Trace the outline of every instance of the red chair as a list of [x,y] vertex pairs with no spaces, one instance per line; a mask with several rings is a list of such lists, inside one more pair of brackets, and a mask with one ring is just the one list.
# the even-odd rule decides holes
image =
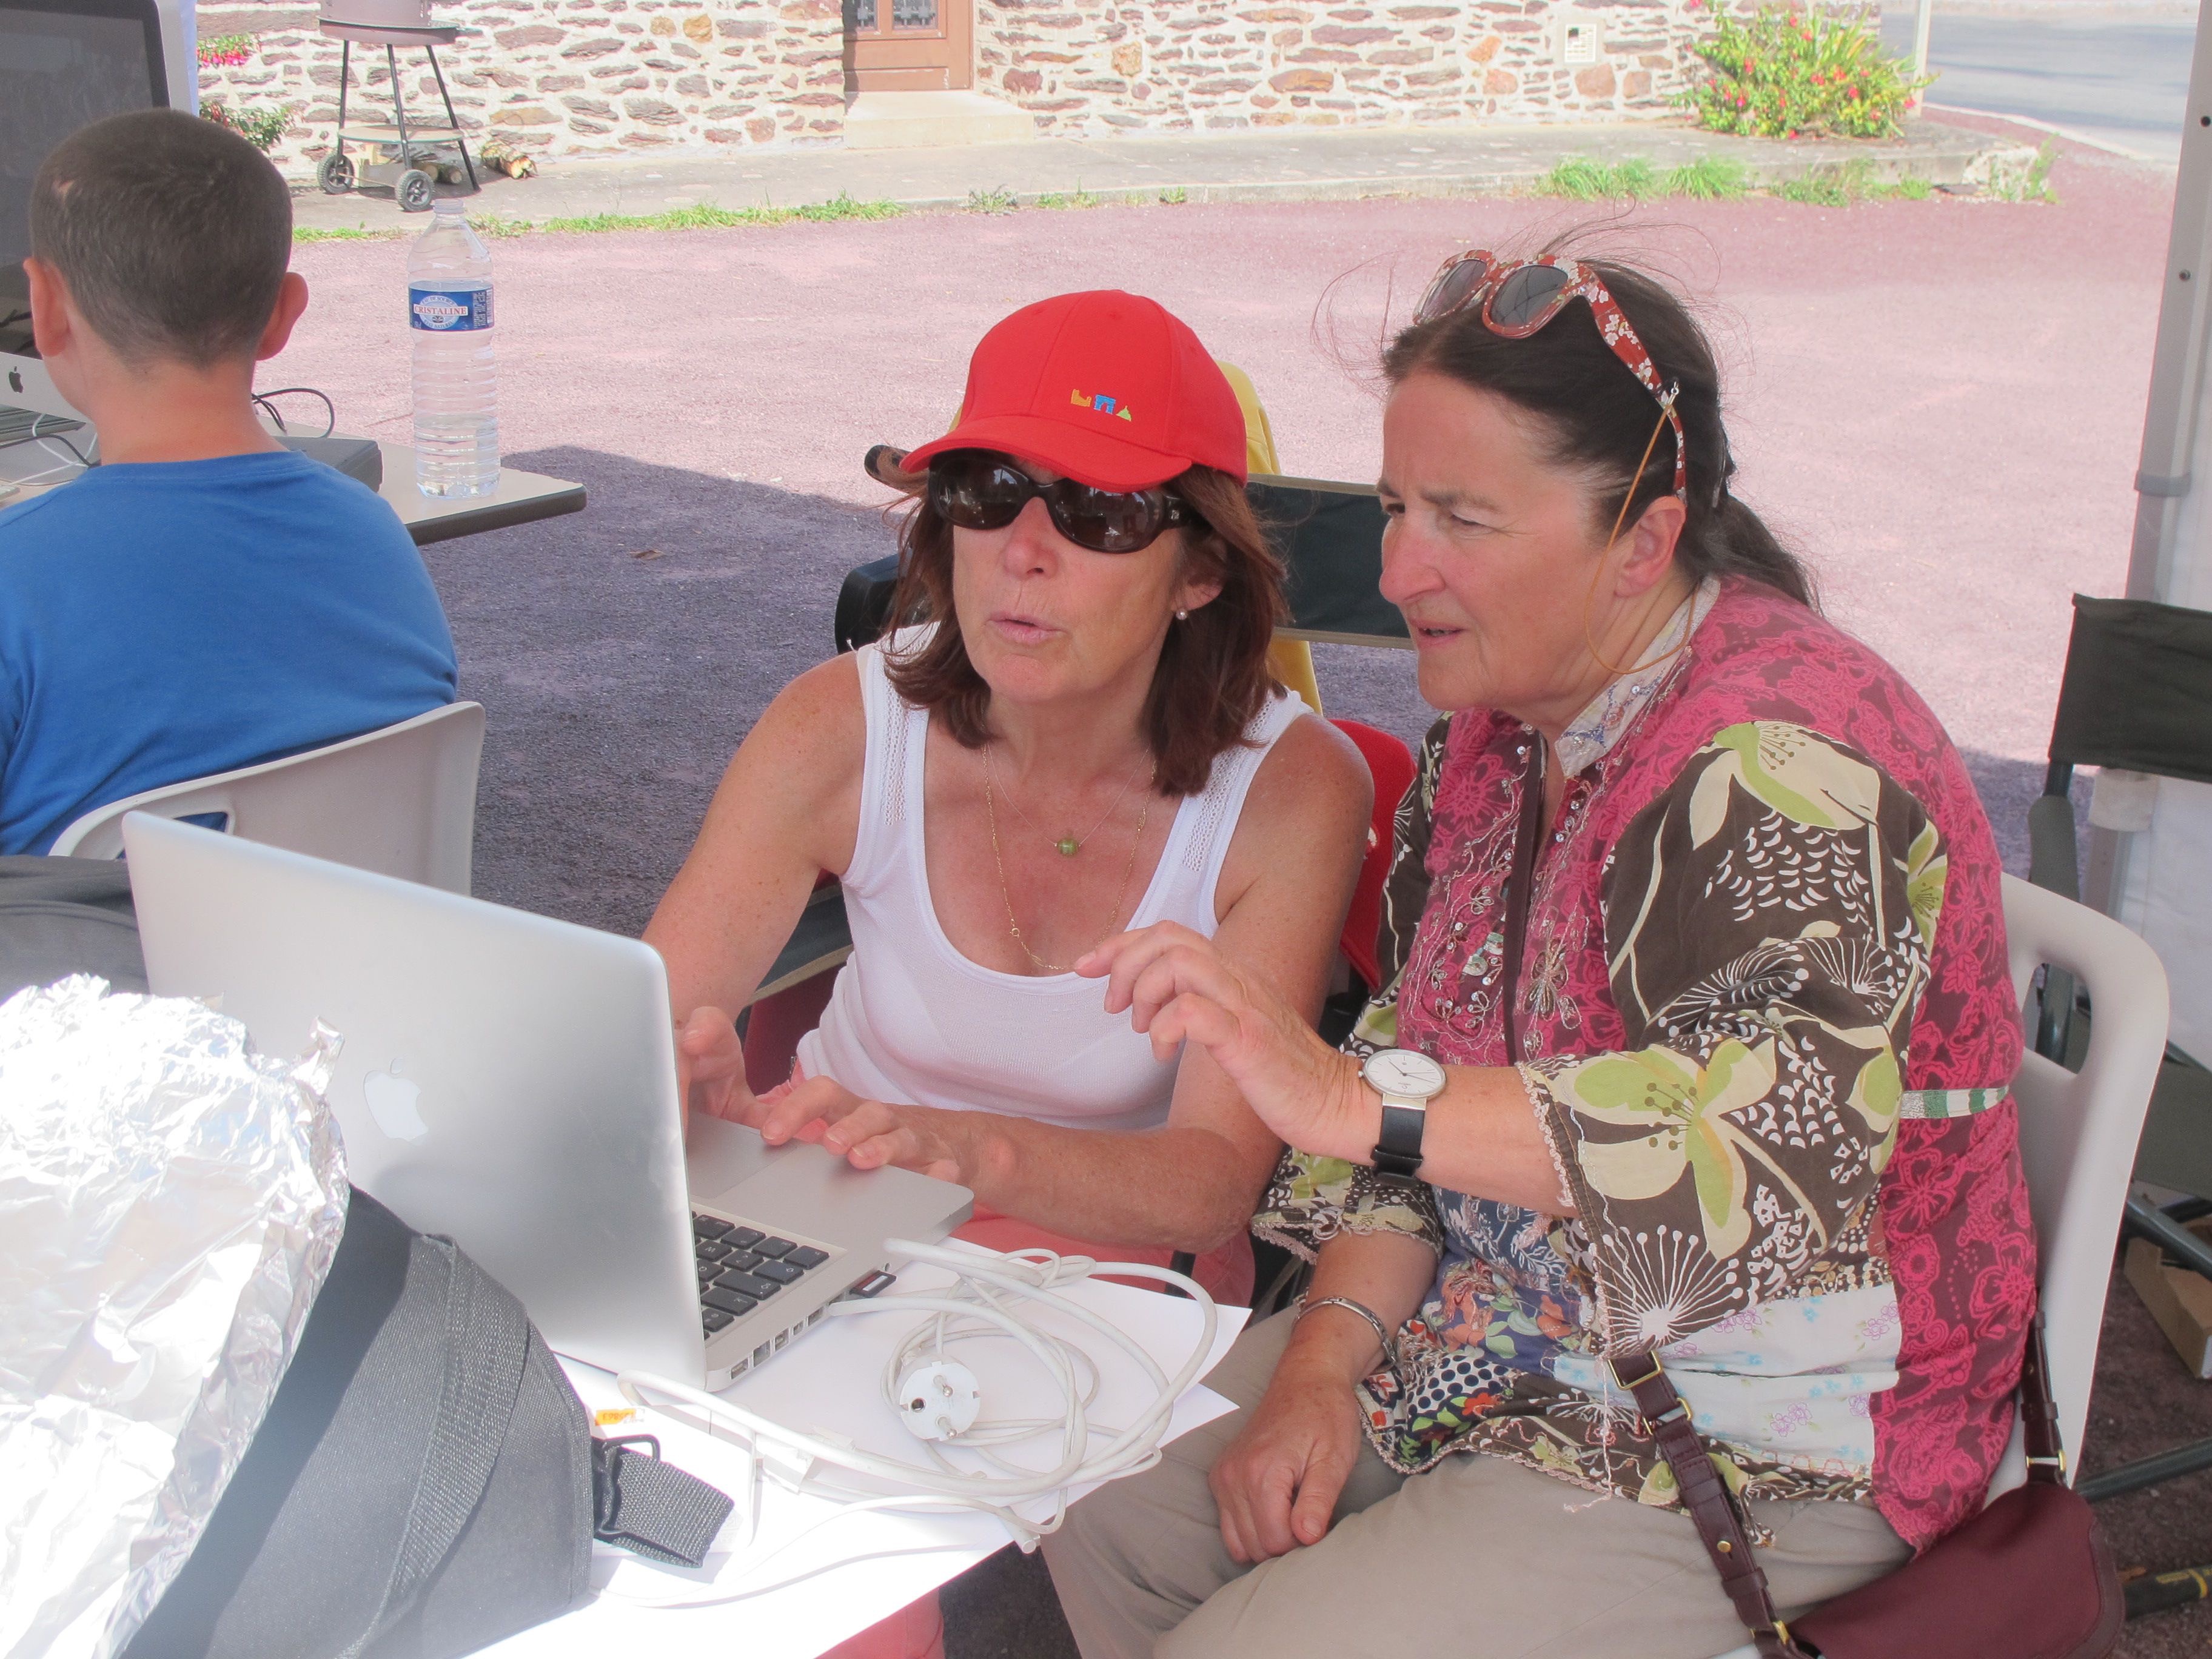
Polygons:
[[1339,947],[1370,995],[1379,987],[1377,945],[1382,918],[1383,889],[1391,862],[1395,812],[1416,774],[1415,762],[1407,744],[1391,734],[1358,721],[1340,719],[1332,721],[1359,750],[1369,768],[1374,786],[1374,803],[1367,846]]

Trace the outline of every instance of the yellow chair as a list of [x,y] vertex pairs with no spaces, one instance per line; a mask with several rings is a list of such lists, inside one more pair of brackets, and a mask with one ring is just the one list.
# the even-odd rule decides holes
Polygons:
[[[1222,361],[1218,364],[1237,395],[1246,424],[1248,470],[1254,474],[1277,475],[1280,473],[1270,423],[1249,376],[1235,366]],[[1299,696],[1316,714],[1324,713],[1309,645],[1304,641],[1277,638],[1270,652],[1270,665],[1285,686]]]

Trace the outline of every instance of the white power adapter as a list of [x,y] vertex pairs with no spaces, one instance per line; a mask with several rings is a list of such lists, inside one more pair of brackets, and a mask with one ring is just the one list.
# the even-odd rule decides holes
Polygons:
[[909,1433],[924,1441],[949,1441],[972,1427],[981,1410],[980,1381],[967,1366],[942,1358],[909,1370],[900,1379],[894,1395],[902,1422]]

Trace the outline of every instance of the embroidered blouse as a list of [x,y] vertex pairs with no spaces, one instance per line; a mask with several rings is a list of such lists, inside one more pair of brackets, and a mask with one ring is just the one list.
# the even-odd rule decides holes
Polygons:
[[1673,1474],[1600,1362],[1656,1349],[1730,1486],[1750,1497],[1871,1500],[1906,1540],[1923,1547],[1973,1512],[2010,1433],[2011,1397],[2034,1295],[2034,1249],[2008,1087],[2021,1045],[2005,956],[1994,841],[1961,763],[1932,715],[1889,666],[1809,611],[1763,587],[1730,580],[1701,587],[1633,671],[1609,685],[1559,740],[1567,789],[1534,862],[1520,963],[1506,973],[1507,907],[1527,791],[1542,787],[1542,738],[1508,715],[1472,709],[1437,722],[1398,816],[1381,947],[1385,981],[1351,1039],[1358,1051],[1398,1043],[1451,1064],[1501,1066],[1515,1058],[1561,1182],[1559,1213],[1527,1210],[1294,1152],[1280,1164],[1254,1230],[1310,1256],[1339,1231],[1411,1232],[1439,1252],[1431,1291],[1361,1396],[1370,1441],[1394,1468],[1413,1474],[1455,1451],[1499,1454],[1584,1488],[1662,1506],[1676,1502]]

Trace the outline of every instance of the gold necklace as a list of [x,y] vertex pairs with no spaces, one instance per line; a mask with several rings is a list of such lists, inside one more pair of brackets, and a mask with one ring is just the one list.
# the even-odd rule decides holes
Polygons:
[[[994,790],[992,785],[987,749],[987,812],[994,863],[1011,936],[1033,966],[1043,973],[1057,975],[1071,971],[1072,964],[1056,964],[1042,958],[1030,948],[1015,917],[1005,872],[995,818]],[[1148,819],[1152,791],[1148,789],[1121,879],[1106,920],[1105,927],[1092,948],[1110,935],[1126,896]]]
[[[1061,856],[1073,858],[1118,810],[1133,784],[1136,769],[1133,769],[1122,787],[1104,813],[1084,836],[1079,838],[1071,831],[1058,837],[1045,836],[1048,842]],[[987,743],[982,751],[987,771],[987,795],[995,783],[995,771],[991,747]],[[1034,834],[1045,835],[1030,817],[1009,792],[1009,805]],[[1154,761],[1152,769],[1156,779],[1157,764]]]

